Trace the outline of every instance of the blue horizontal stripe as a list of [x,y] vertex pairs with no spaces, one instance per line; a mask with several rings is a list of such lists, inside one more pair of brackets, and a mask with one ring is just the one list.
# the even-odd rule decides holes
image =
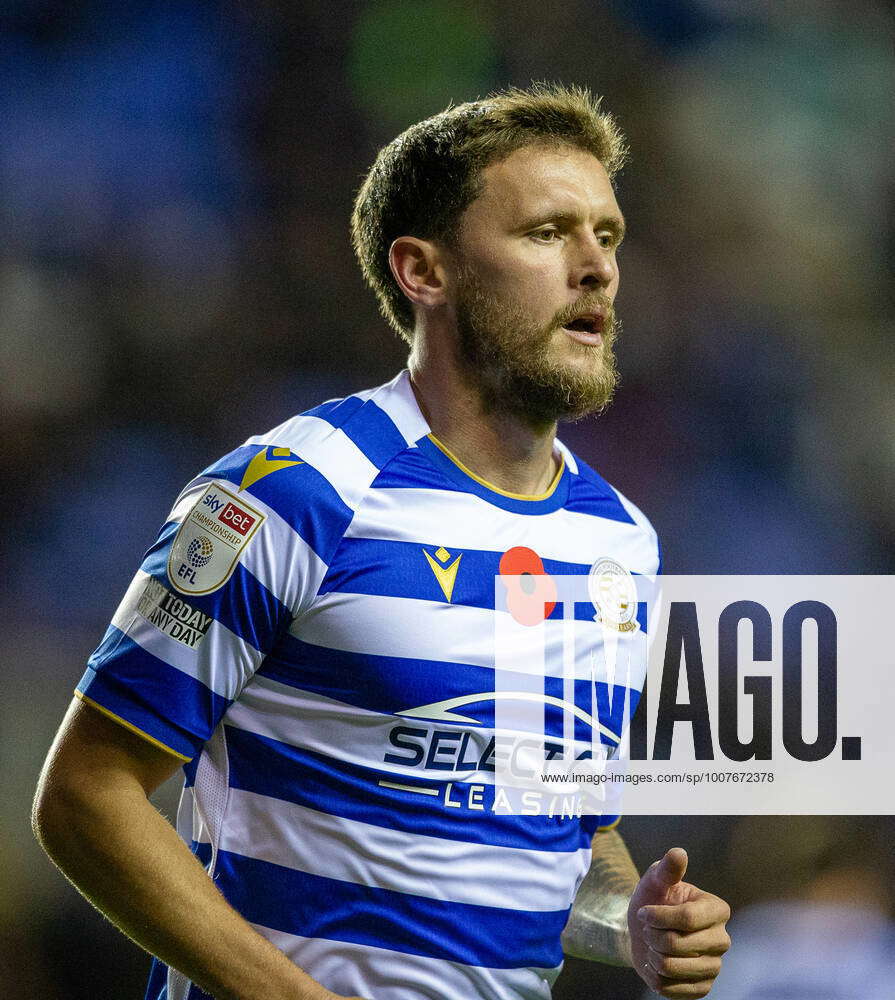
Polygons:
[[468,475],[426,436],[417,441],[417,449],[437,468],[463,492],[471,493],[484,499],[492,504],[510,512],[531,515],[546,514],[562,508],[567,500],[572,474],[566,464],[559,482],[549,496],[541,500],[512,498],[489,488]]
[[162,567],[161,574],[164,578],[166,572],[164,568],[172,545],[180,526],[179,522],[168,521],[161,527],[154,543],[146,552],[144,556],[144,561],[141,568],[158,576],[158,573],[146,568],[147,564]]
[[[302,464],[290,466],[271,472],[254,482],[244,491],[249,500],[254,497],[276,512],[308,545],[318,557],[327,563],[354,514],[326,478],[303,459]],[[227,481],[238,488],[247,467],[257,453],[276,446],[249,445],[239,448],[205,470],[202,475]],[[302,455],[293,453],[300,460]]]
[[605,815],[585,815],[581,817],[582,828],[588,835],[591,839],[599,828],[610,827],[620,819],[619,815]]
[[636,523],[621,502],[615,490],[596,472],[575,455],[578,466],[578,475],[573,476],[565,509],[571,512],[586,514],[623,523],[634,524]]
[[251,460],[261,451],[267,450],[267,445],[252,444],[240,446],[207,467],[200,475],[204,477],[215,479],[223,479],[238,487]]
[[[562,737],[565,712],[557,705],[545,703],[543,710],[543,730],[545,736]],[[563,699],[565,683],[564,678],[560,676],[544,676],[543,681],[543,687],[545,695]],[[572,720],[574,724],[573,729],[575,737],[580,738],[579,733],[581,726],[587,725],[573,715]],[[576,702],[579,692],[579,686],[576,681],[575,686]],[[589,732],[584,738],[589,740]]]
[[[482,698],[459,707],[454,711],[489,729],[495,726],[494,692],[495,676],[493,668],[447,662],[341,651],[306,643],[287,632],[259,668],[259,674],[286,685],[371,711],[397,715],[409,709],[453,698],[481,694]],[[611,700],[606,683],[597,682],[592,698],[591,680],[576,680],[574,685],[576,704],[592,715],[595,706],[600,722],[619,733],[623,720],[626,688],[617,684]],[[559,737],[563,732],[562,709],[554,708],[553,724],[544,732]],[[590,734],[586,723],[576,717],[574,721],[576,739],[589,740]],[[505,670],[501,674],[501,690],[512,689],[512,674]],[[518,690],[531,691],[531,675],[520,675]],[[562,677],[548,678],[559,683],[557,690],[544,691],[562,697]],[[635,707],[639,699],[639,691],[631,690],[631,702]]]
[[373,482],[372,489],[424,489],[460,492],[470,492],[465,489],[459,489],[457,483],[448,477],[437,467],[432,464],[417,446],[396,455],[393,459],[379,474]]
[[108,710],[187,758],[195,756],[209,737],[231,702],[194,678],[150,653],[114,626],[110,626],[103,641],[90,659],[77,690]]
[[348,396],[341,398],[329,400],[302,413],[302,415],[314,417],[325,420],[334,427],[339,427],[348,419],[360,410],[364,403],[362,399],[356,396]]
[[443,901],[311,874],[221,850],[216,867],[216,883],[230,903],[250,922],[296,935],[342,941],[476,966],[495,968],[553,968],[562,962],[560,938],[570,910],[538,912]]
[[311,465],[305,463],[286,468],[266,476],[256,482],[246,491],[276,511],[282,519],[296,531],[321,560],[328,563],[354,514],[326,478]]
[[476,482],[464,473],[425,436],[418,442],[418,446],[399,455],[377,476],[372,485],[375,489],[426,489],[473,493],[511,511],[526,514],[539,514],[562,507],[571,512],[580,513],[628,524],[635,523],[621,502],[615,490],[591,468],[576,457],[580,473],[573,475],[567,467],[564,478],[550,497],[543,501],[514,500],[500,495]]
[[[427,551],[437,564],[450,566],[459,558],[450,604],[493,610],[495,605],[495,586],[503,553],[472,549],[453,549],[444,564],[434,556],[439,546],[371,538],[344,538],[317,592],[321,595],[338,592],[446,602],[446,597],[426,556]],[[545,573],[551,576],[587,576],[591,565],[544,558],[542,562]],[[595,607],[587,600],[574,603],[574,619],[580,621],[594,621]],[[646,602],[639,602],[637,618],[643,630],[647,631]],[[563,602],[557,602],[546,620],[561,620],[564,615]]]
[[[279,633],[291,622],[292,615],[288,608],[260,581],[239,562],[230,579],[213,593],[203,595],[185,594],[184,599],[204,614],[215,619],[260,652],[265,653],[273,646]],[[169,589],[176,590],[169,577],[167,570],[168,557],[179,527],[177,523],[169,522],[162,529],[156,542],[145,556],[141,568]]]
[[[317,811],[399,831],[465,842],[556,852],[571,852],[589,845],[589,838],[582,833],[579,818],[507,815],[490,811],[494,801],[494,785],[483,785],[483,812],[446,807],[439,798],[379,786],[379,779],[431,788],[434,783],[417,780],[409,769],[406,776],[341,761],[269,738],[226,726],[231,787],[299,804]],[[452,781],[451,799],[467,801],[470,783]]]
[[[425,436],[418,443],[418,447],[397,456],[372,484],[378,489],[435,489],[474,493],[494,502],[501,498],[466,475]],[[621,502],[615,489],[594,470],[576,455],[578,474],[569,474],[568,488],[564,503],[555,505],[571,512],[582,513],[628,524],[636,523]],[[552,496],[545,501],[509,501],[508,509],[523,513],[543,513],[537,504],[553,501],[563,486],[561,482]]]
[[[261,665],[258,673],[273,680],[368,710],[392,714],[417,706],[475,692],[494,691],[494,669],[465,664],[342,651],[306,643],[287,631]],[[494,727],[494,711],[492,702],[481,702],[464,708],[461,712],[487,727]]]
[[[319,587],[319,595],[336,592],[407,598],[445,602],[445,595],[425,554],[429,554],[438,565],[451,565],[460,557],[451,597],[451,604],[493,610],[495,603],[495,586],[503,553],[474,549],[453,549],[444,564],[434,556],[439,545],[370,538],[345,538]],[[545,573],[554,576],[588,576],[590,565],[543,558],[542,563]],[[592,621],[595,613],[593,605],[587,602],[576,602],[574,612],[575,620]],[[563,605],[558,601],[547,619],[557,620],[563,618]]]
[[307,415],[319,417],[341,430],[378,469],[383,467],[396,455],[409,446],[389,416],[372,400],[363,401],[353,396],[343,400],[331,401],[308,411]]

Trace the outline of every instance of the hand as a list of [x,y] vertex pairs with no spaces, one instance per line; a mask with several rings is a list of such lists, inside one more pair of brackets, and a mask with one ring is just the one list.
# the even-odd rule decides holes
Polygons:
[[647,985],[662,996],[676,1000],[697,1000],[708,994],[721,968],[721,957],[730,947],[730,939],[724,928],[731,912],[728,904],[718,897],[682,880],[688,864],[686,851],[674,847],[650,867],[640,880],[632,896],[628,911],[628,922],[634,968]]

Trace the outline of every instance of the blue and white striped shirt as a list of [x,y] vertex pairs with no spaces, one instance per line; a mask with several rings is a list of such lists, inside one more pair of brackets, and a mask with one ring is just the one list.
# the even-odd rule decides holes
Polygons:
[[[656,535],[642,513],[556,440],[561,469],[546,495],[529,499],[502,493],[469,473],[432,437],[405,372],[384,386],[324,404],[250,440],[201,474],[182,493],[126,594],[76,691],[80,697],[184,760],[185,784],[176,826],[227,899],[259,931],[330,991],[380,1000],[531,1000],[548,997],[563,960],[559,937],[590,859],[590,836],[618,817],[518,816],[494,809],[494,702],[469,696],[494,690],[494,583],[502,555],[517,546],[534,550],[548,574],[585,574],[596,559],[609,556],[635,573],[655,575],[661,566]],[[206,995],[182,975],[155,960],[147,993],[148,1000],[195,1000]],[[465,723],[410,710],[463,698]]]

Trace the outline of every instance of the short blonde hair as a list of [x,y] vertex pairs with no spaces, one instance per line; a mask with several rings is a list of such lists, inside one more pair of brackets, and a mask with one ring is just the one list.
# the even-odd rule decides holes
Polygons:
[[578,147],[596,156],[612,180],[627,158],[626,142],[610,113],[600,111],[601,100],[582,87],[539,83],[527,89],[509,88],[480,100],[455,106],[412,126],[380,150],[357,195],[351,219],[352,243],[366,281],[376,294],[383,317],[408,343],[412,343],[414,320],[412,306],[394,279],[389,266],[389,250],[395,238],[408,235],[454,245],[461,214],[482,191],[481,171],[523,147],[540,144]]

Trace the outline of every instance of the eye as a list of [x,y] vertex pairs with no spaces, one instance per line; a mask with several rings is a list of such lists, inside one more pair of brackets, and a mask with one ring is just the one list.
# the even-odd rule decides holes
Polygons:
[[548,243],[553,242],[559,237],[559,232],[555,229],[547,229],[543,230],[539,230],[530,234],[531,238],[538,242]]
[[617,248],[620,244],[621,241],[612,233],[602,233],[598,235],[598,239],[603,247],[606,249],[610,249]]

